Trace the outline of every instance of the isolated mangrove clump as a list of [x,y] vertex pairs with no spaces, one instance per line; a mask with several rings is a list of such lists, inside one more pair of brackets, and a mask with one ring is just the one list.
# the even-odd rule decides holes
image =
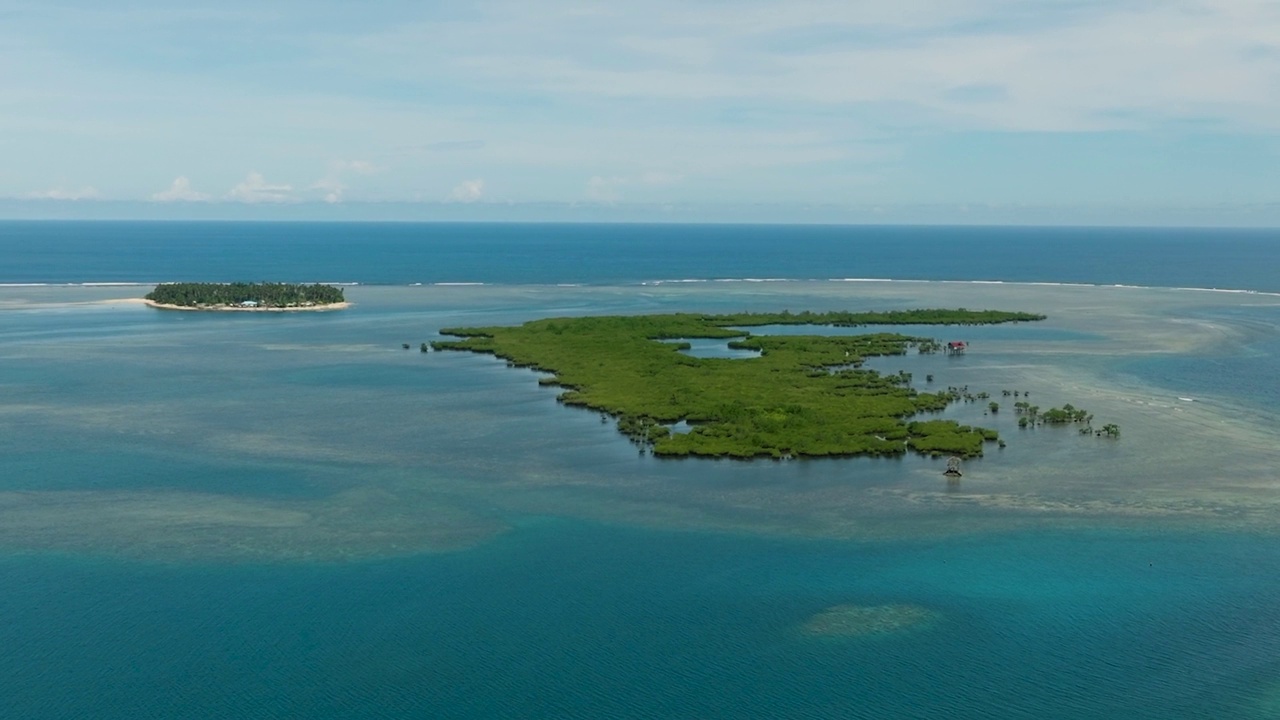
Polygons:
[[1076,424],[1080,425],[1079,434],[1118,439],[1121,434],[1118,424],[1108,423],[1096,430],[1091,426],[1094,416],[1085,409],[1075,407],[1069,403],[1065,404],[1060,408],[1051,408],[1042,412],[1039,407],[1024,401],[1014,403],[1015,413],[1019,414],[1018,426],[1024,429],[1044,424],[1055,425]]

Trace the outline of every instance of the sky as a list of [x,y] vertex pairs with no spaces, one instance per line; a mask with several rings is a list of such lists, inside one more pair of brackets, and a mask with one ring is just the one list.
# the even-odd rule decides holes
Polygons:
[[1280,225],[1280,3],[1268,0],[859,0],[579,2],[575,0],[408,1],[242,0],[196,3],[179,0],[0,0],[0,217],[677,220]]

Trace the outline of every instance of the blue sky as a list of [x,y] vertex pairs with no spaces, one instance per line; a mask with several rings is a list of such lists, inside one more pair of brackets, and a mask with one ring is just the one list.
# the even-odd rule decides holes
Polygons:
[[1270,0],[862,0],[577,2],[568,0],[463,2],[244,2],[0,0],[0,216],[516,218],[599,217],[780,220],[1280,225],[1280,4]]

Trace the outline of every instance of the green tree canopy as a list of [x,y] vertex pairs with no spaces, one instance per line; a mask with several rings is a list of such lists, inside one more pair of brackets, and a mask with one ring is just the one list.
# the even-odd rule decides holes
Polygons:
[[[619,430],[664,456],[694,455],[739,457],[770,456],[897,455],[910,448],[925,454],[981,455],[984,442],[998,440],[995,431],[959,425],[949,419],[907,423],[912,415],[941,410],[961,397],[953,389],[932,394],[911,389],[909,375],[884,376],[861,367],[866,357],[904,354],[910,347],[928,347],[932,339],[885,333],[838,336],[755,336],[736,328],[775,324],[848,325],[903,324],[975,324],[1039,320],[1043,315],[961,309],[860,313],[750,313],[727,315],[676,314],[542,319],[514,327],[445,328],[442,333],[463,338],[431,343],[435,349],[491,353],[514,364],[555,374],[540,383],[564,387],[559,399],[566,404],[594,409],[619,418]],[[659,341],[684,338],[736,338],[731,347],[760,351],[760,357],[745,359],[699,358],[684,354],[680,343]],[[671,433],[667,425],[683,420],[693,425],[689,433]]]
[[253,302],[260,307],[280,308],[335,304],[345,302],[342,288],[319,284],[304,285],[281,283],[165,283],[158,286],[144,297],[155,303],[187,307],[200,307],[237,306]]

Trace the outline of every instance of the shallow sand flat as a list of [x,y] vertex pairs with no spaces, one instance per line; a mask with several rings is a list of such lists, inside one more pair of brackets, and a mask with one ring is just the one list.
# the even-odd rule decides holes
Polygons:
[[402,499],[377,488],[354,488],[321,501],[291,502],[174,491],[141,492],[89,491],[0,493],[0,546],[19,551],[45,549],[115,555],[162,561],[196,558],[228,561],[337,560],[459,550],[470,547],[506,530],[505,524],[435,502],[409,511]]

